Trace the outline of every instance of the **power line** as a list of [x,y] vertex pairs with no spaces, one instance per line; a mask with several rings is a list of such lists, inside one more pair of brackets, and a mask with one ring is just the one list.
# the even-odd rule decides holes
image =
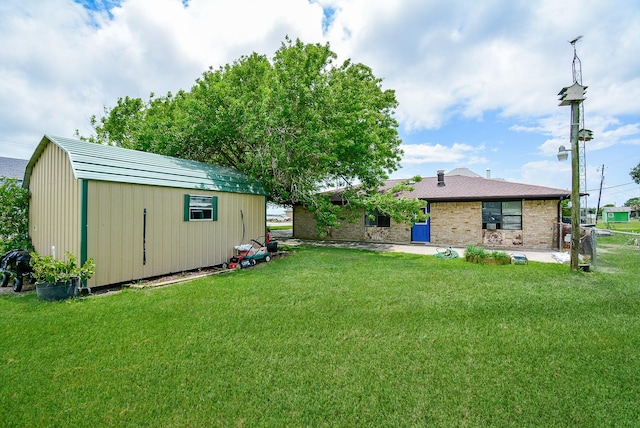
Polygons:
[[[606,186],[602,188],[602,190],[606,190],[615,188],[620,187],[631,185],[636,183],[632,181],[632,182],[627,183],[618,185],[610,186]],[[599,190],[598,188],[594,188],[596,189],[591,189],[587,190],[587,192],[591,192]]]

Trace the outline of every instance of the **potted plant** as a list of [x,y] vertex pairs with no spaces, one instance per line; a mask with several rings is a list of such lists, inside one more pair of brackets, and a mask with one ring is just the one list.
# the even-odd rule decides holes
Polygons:
[[66,253],[66,260],[57,260],[50,256],[42,256],[36,252],[32,252],[30,263],[33,271],[32,276],[36,283],[36,290],[39,298],[45,300],[60,300],[77,295],[78,291],[79,283],[83,283],[87,280],[92,277],[95,272],[95,264],[93,259],[88,259],[82,266],[78,265],[76,256],[69,252]]

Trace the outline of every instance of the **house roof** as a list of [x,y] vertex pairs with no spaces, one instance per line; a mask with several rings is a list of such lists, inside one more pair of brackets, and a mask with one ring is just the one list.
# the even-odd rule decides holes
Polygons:
[[252,181],[245,175],[236,169],[133,150],[112,146],[86,142],[67,138],[44,135],[27,165],[23,187],[28,188],[32,170],[39,157],[50,143],[57,145],[68,155],[75,178],[93,180],[192,189],[255,194],[267,194],[259,183]]
[[[571,196],[571,191],[567,190],[517,183],[499,179],[489,179],[478,176],[454,175],[444,175],[444,186],[438,186],[438,177],[424,177],[421,182],[414,183],[414,191],[405,194],[406,197],[423,199],[430,201],[455,201],[497,199],[501,200],[510,199],[564,199]],[[386,190],[404,180],[388,180],[381,190]]]
[[15,178],[13,179],[23,180],[28,160],[4,157],[0,157],[0,177]]
[[[571,197],[571,190],[566,190],[511,182],[501,179],[489,179],[476,175],[447,175],[444,176],[444,186],[438,186],[438,177],[423,177],[421,181],[413,184],[414,191],[402,193],[405,197],[422,199],[430,202],[447,201],[508,200],[519,199],[565,199]],[[395,185],[405,181],[404,179],[387,180],[379,191],[385,191],[390,189]],[[340,202],[340,189],[334,191],[333,202]]]
[[475,177],[480,177],[482,176],[474,172],[467,168],[455,168],[447,173],[447,175],[461,175]]

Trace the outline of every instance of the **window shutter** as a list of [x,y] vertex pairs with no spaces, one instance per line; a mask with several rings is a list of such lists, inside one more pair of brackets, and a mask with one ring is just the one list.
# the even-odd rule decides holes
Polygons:
[[190,221],[190,196],[189,194],[185,194],[184,197],[184,221]]
[[217,196],[213,196],[212,199],[212,221],[217,221],[218,219],[218,198]]

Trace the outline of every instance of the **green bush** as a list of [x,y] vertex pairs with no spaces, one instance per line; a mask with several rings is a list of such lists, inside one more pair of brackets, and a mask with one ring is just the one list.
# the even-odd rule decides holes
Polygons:
[[495,264],[499,265],[510,264],[511,260],[509,255],[505,252],[496,250],[489,252],[483,248],[475,245],[469,245],[465,250],[465,260],[472,263],[483,264]]
[[488,255],[484,248],[474,245],[468,245],[465,250],[465,260],[469,262],[476,263],[482,263],[482,261],[488,257]]
[[491,257],[495,260],[498,265],[510,264],[511,262],[510,255],[503,251],[492,251],[491,253]]
[[29,236],[28,221],[29,191],[19,186],[17,179],[12,179],[0,177],[0,255],[12,249],[34,250]]

